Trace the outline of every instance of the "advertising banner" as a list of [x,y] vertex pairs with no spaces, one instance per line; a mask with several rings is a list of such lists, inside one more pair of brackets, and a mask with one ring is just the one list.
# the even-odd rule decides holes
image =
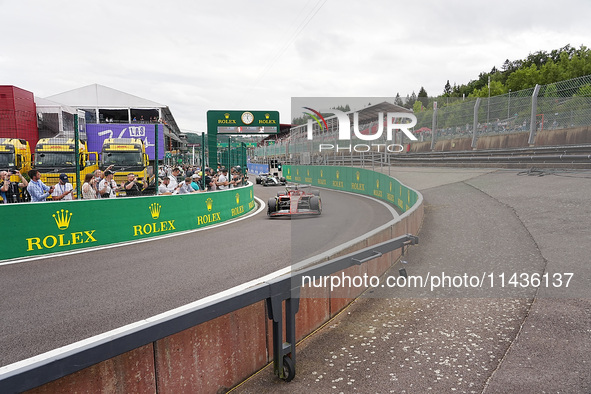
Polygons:
[[[137,138],[143,140],[150,160],[154,160],[155,148],[155,128],[156,124],[86,124],[88,148],[90,152],[101,152],[104,140],[110,138]],[[164,126],[158,123],[159,151],[159,160],[163,160],[165,148],[164,143]]]
[[0,260],[32,256],[131,241],[182,231],[191,230],[226,221],[240,216],[255,208],[252,185],[223,191],[176,195],[92,200],[82,200],[19,204],[8,204],[3,207],[5,223],[19,223],[19,226],[2,226],[0,233],[3,238],[13,240],[4,247]]
[[365,169],[346,167],[322,166],[301,166],[285,165],[283,169],[283,174],[287,181],[297,183],[309,184],[316,186],[362,194],[375,197],[388,202],[395,206],[402,212],[404,212],[414,205],[418,198],[417,194],[409,188],[401,184],[399,181],[384,174]]

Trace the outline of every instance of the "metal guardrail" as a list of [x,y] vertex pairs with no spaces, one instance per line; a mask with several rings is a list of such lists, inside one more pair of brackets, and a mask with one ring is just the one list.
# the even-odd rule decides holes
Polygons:
[[[290,273],[225,296],[217,300],[197,306],[193,309],[158,320],[137,324],[124,331],[105,336],[98,335],[95,340],[76,348],[65,347],[63,352],[46,357],[42,355],[7,366],[0,369],[0,393],[16,393],[29,390],[145,345],[261,301],[266,300],[269,319],[273,319],[274,371],[279,377],[287,381],[291,380],[295,375],[296,358],[295,345],[295,316],[298,312],[300,291],[303,277],[318,277],[327,276],[353,266],[361,264],[400,248],[418,243],[418,237],[407,234],[319,264]],[[286,327],[286,343],[283,342],[283,323]],[[282,310],[283,301],[286,306],[286,314],[284,322]]]
[[[391,169],[393,165],[433,165],[441,163],[452,163],[456,165],[464,164],[475,165],[508,164],[547,165],[556,164],[567,165],[574,164],[578,166],[591,167],[591,145],[587,144],[580,145],[532,147],[500,149],[495,149],[464,151],[436,151],[390,154],[375,152],[371,152],[352,154],[337,154],[316,156],[313,165],[340,165],[353,167]],[[285,159],[283,164],[292,164],[293,160]]]

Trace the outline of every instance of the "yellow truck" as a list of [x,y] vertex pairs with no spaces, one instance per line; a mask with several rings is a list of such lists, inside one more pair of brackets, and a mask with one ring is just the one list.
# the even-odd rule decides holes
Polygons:
[[[25,139],[7,138],[0,138],[0,170],[5,170],[12,171],[19,170],[24,176],[31,168],[31,153],[29,143]],[[12,182],[19,182],[20,178],[14,174],[10,177]]]
[[79,140],[79,150],[77,156],[75,153],[75,140],[63,138],[45,138],[38,141],[35,149],[34,162],[34,168],[40,172],[42,181],[48,186],[56,185],[59,181],[59,176],[62,172],[66,174],[75,191],[76,191],[76,160],[79,160],[80,170],[80,181],[83,182],[86,174],[91,173],[98,169],[98,152],[88,152],[87,144],[83,141]]
[[148,174],[149,160],[144,143],[140,138],[110,138],[103,141],[101,156],[100,167],[103,171],[110,167],[114,174],[114,179],[118,185],[126,181],[128,173],[133,173],[139,180],[148,179]]

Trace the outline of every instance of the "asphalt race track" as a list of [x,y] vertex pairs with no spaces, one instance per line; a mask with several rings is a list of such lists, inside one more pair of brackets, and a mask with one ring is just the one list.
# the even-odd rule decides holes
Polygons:
[[[1,327],[0,332],[0,367],[155,315],[263,276],[332,248],[368,232],[392,219],[390,211],[382,204],[372,199],[345,193],[321,190],[323,212],[321,216],[292,220],[280,218],[269,219],[264,211],[251,218],[228,225],[169,238],[84,253],[24,262],[17,264],[0,266]],[[264,201],[284,188],[255,185],[255,195]]]

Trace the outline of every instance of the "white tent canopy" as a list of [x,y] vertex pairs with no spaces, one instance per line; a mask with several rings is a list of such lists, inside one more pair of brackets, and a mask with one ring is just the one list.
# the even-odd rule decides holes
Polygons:
[[94,108],[117,109],[130,108],[147,109],[166,108],[166,105],[145,99],[98,84],[94,84],[47,97],[47,99],[55,101],[78,108]]

